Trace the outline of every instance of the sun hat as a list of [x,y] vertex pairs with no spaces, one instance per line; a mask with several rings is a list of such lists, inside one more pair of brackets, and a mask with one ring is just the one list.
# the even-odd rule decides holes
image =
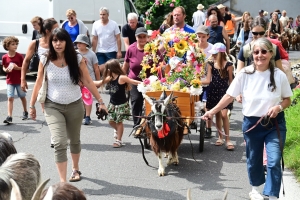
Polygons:
[[79,42],[79,43],[83,43],[87,45],[88,48],[89,46],[89,37],[88,39],[87,35],[83,34],[79,34],[74,42],[75,44]]
[[222,43],[215,43],[212,48],[212,49],[208,51],[208,52],[212,54],[216,54],[220,52],[226,52],[226,46]]
[[135,36],[137,36],[141,34],[148,35],[148,33],[146,29],[147,28],[141,27],[140,27],[136,29]]
[[82,97],[84,104],[89,105],[91,105],[93,102],[92,94],[91,93],[86,87],[82,87],[81,89]]
[[227,6],[222,5],[224,4],[220,4],[216,7],[219,9],[225,8]]
[[265,10],[263,13],[264,16],[267,16],[268,14],[267,10],[266,12]]
[[203,25],[201,25],[197,28],[196,33],[197,34],[198,33],[209,34],[209,30],[207,26]]
[[204,6],[202,4],[198,4],[197,9],[199,10],[204,9]]

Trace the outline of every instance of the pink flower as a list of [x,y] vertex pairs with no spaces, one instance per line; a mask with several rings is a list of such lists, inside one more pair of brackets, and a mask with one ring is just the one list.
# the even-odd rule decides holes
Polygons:
[[158,5],[160,4],[159,0],[156,0],[155,4]]
[[176,67],[175,71],[177,72],[181,72],[182,70],[182,68],[180,67]]
[[165,83],[166,82],[166,78],[161,78],[160,81],[161,83]]
[[174,4],[172,3],[171,2],[170,7],[174,7]]
[[146,16],[150,15],[149,14],[149,12],[145,12]]
[[172,2],[176,2],[176,0],[172,0]]
[[150,84],[150,80],[147,78],[142,82],[146,85]]
[[181,40],[179,38],[175,36],[173,40],[173,42],[177,43]]
[[151,24],[151,21],[147,20],[146,19],[146,24],[149,25]]

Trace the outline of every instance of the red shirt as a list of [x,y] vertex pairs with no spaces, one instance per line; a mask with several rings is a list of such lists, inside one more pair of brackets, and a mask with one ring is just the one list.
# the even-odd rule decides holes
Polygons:
[[[13,57],[9,57],[8,54],[3,55],[2,58],[2,63],[5,68],[7,68],[11,62],[15,63],[18,67],[21,67],[24,59],[24,57],[20,54],[16,52],[15,56]],[[6,83],[9,84],[21,84],[21,70],[14,70],[14,68],[11,72],[7,73],[6,78]]]
[[277,46],[280,54],[281,59],[288,60],[289,60],[289,56],[288,54],[283,47],[281,43],[278,39],[275,39],[267,38],[268,40]]

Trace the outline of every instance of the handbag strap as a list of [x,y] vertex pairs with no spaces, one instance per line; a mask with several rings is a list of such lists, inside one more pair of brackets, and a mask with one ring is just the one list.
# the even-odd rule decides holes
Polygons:
[[39,45],[39,39],[36,39],[35,48],[35,53],[37,53]]

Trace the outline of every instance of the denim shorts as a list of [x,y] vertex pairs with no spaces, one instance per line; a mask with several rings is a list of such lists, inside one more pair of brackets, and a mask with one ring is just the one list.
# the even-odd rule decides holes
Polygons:
[[19,97],[21,98],[26,97],[26,93],[22,90],[20,84],[7,84],[7,96],[8,98],[13,97],[14,97],[15,89],[16,89],[18,96]]
[[100,65],[105,63],[109,60],[112,59],[116,59],[117,57],[117,52],[109,52],[105,53],[98,52],[96,53],[97,57],[99,66]]

